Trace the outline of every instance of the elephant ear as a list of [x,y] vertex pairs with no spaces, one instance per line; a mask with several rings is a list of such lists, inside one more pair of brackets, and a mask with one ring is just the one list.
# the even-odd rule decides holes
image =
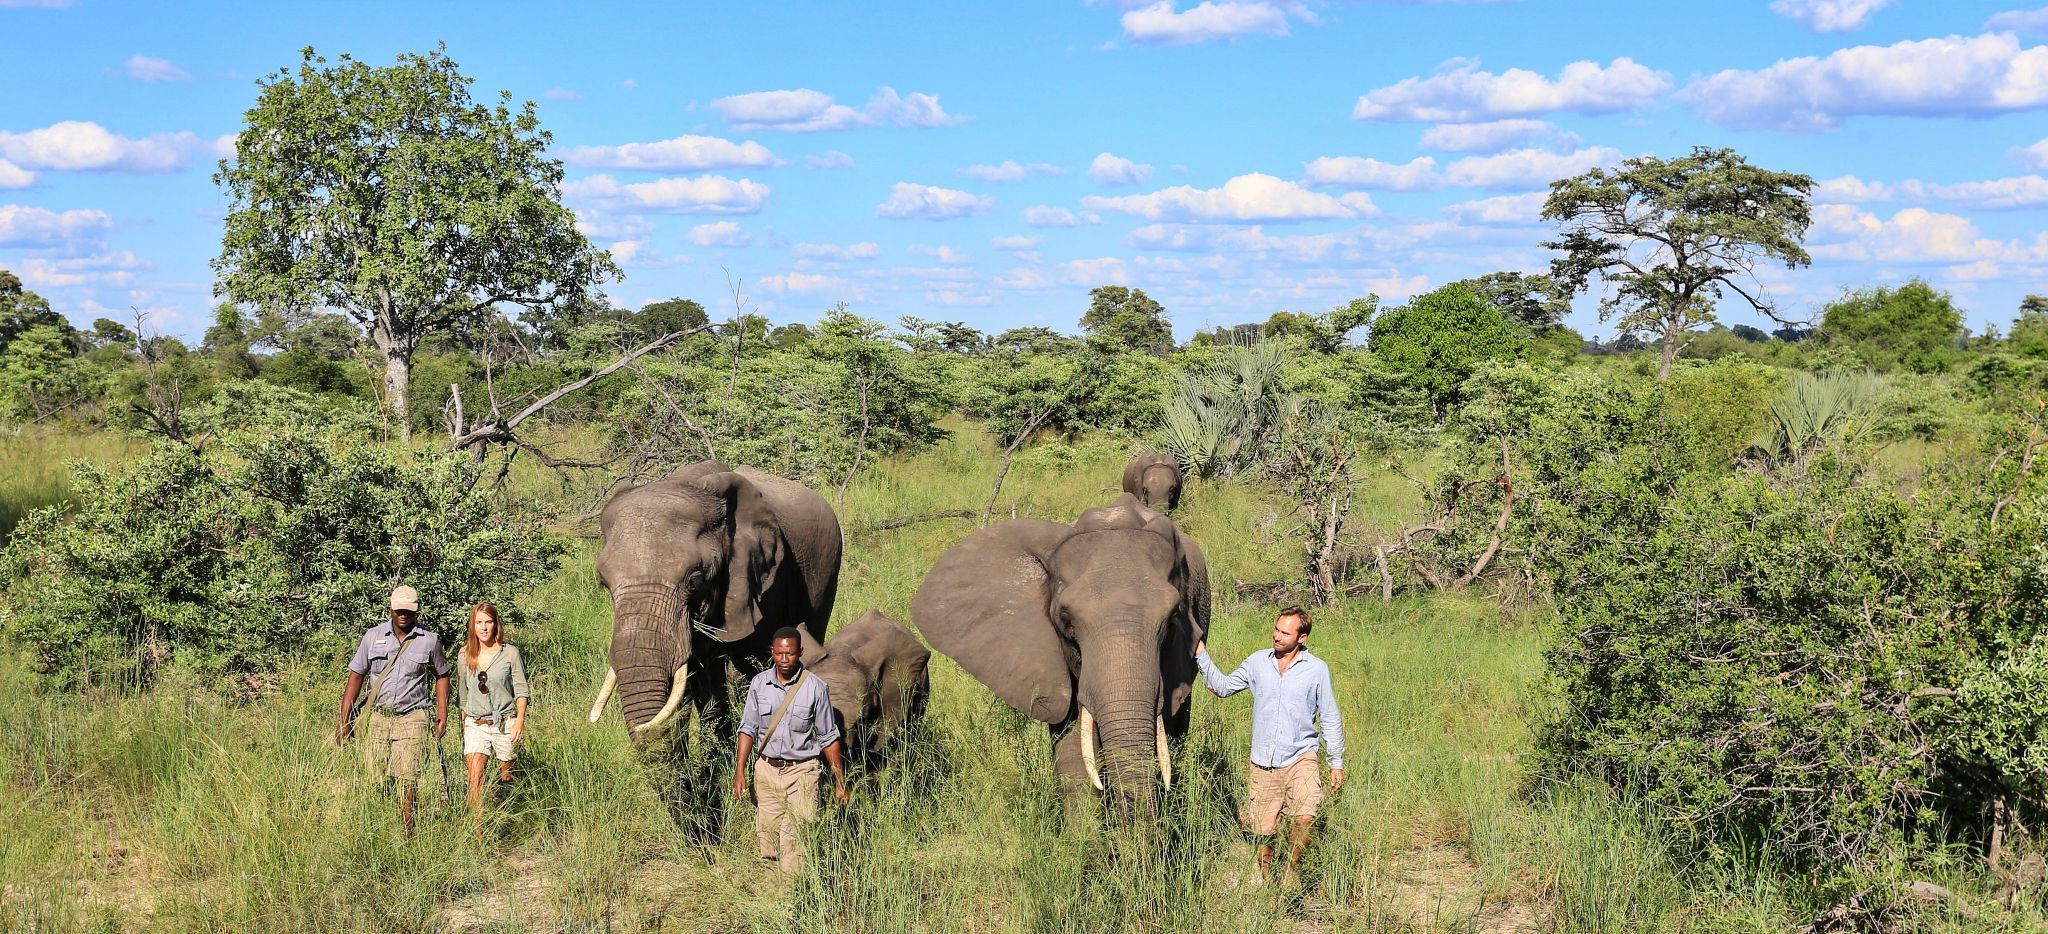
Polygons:
[[777,517],[755,486],[740,473],[728,471],[703,475],[692,481],[724,501],[730,540],[726,566],[726,578],[722,628],[711,634],[720,641],[733,642],[753,636],[769,621],[779,617],[781,568],[787,557],[787,547]]
[[1145,527],[1175,544],[1176,564],[1173,572],[1174,582],[1182,594],[1180,609],[1170,624],[1161,656],[1162,676],[1167,712],[1177,718],[1183,717],[1197,671],[1194,659],[1195,646],[1207,637],[1211,608],[1210,583],[1205,557],[1198,544],[1165,516],[1150,512]]
[[912,621],[934,649],[950,657],[1011,707],[1037,720],[1055,724],[1068,720],[1073,702],[1073,680],[1066,649],[1049,616],[1050,590],[1046,565],[1049,554],[1074,530],[1069,526],[1039,519],[1012,519],[980,530],[949,549],[929,572],[912,602]]

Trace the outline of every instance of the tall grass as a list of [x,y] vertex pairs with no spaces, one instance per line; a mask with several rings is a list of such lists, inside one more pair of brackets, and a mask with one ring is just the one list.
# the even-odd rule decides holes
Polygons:
[[[946,658],[934,657],[929,715],[893,762],[855,775],[855,803],[815,824],[806,874],[788,881],[764,872],[755,854],[748,805],[728,799],[731,747],[721,728],[695,720],[673,748],[634,749],[613,712],[594,727],[582,717],[602,675],[610,616],[586,547],[545,587],[522,600],[537,622],[512,634],[529,662],[535,696],[514,787],[491,796],[481,845],[470,837],[455,737],[445,740],[454,804],[444,804],[438,760],[426,762],[418,836],[400,837],[393,800],[364,778],[353,754],[330,743],[343,659],[309,660],[270,698],[235,706],[171,682],[145,695],[44,693],[17,658],[0,658],[0,930],[16,930],[971,930],[1769,930],[1803,919],[1799,893],[1766,874],[1743,876],[1689,864],[1665,846],[1653,816],[1596,787],[1534,787],[1524,769],[1532,720],[1544,706],[1538,629],[1473,596],[1357,602],[1320,613],[1310,647],[1333,667],[1349,739],[1347,786],[1327,801],[1298,886],[1261,885],[1252,871],[1253,842],[1238,829],[1249,737],[1249,700],[1197,694],[1193,731],[1177,751],[1176,785],[1147,822],[1070,809],[1052,782],[1047,730],[1008,709]],[[844,514],[849,539],[834,627],[874,607],[902,620],[925,570],[976,523],[950,518],[869,532],[878,520],[977,506],[995,469],[987,443],[965,430],[925,455],[885,462],[850,487]],[[1234,584],[1292,577],[1300,559],[1285,506],[1244,485],[1193,484],[1177,518],[1207,549],[1219,600],[1209,647],[1226,665],[1267,644],[1272,609],[1234,598]],[[1094,441],[1022,460],[1004,488],[1004,510],[1065,520],[1112,497],[1126,447]],[[1363,522],[1392,522],[1411,496],[1397,478],[1361,493]]]
[[6,541],[22,518],[37,509],[66,504],[74,500],[69,464],[77,460],[107,465],[122,460],[139,448],[123,436],[107,433],[79,435],[31,426],[0,430],[0,542]]

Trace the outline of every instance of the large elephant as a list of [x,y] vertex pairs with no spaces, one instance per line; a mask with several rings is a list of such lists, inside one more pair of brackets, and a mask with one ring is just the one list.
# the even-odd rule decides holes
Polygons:
[[597,720],[615,687],[626,722],[635,734],[650,734],[672,719],[686,695],[699,705],[729,696],[739,661],[764,658],[773,631],[791,625],[801,631],[805,659],[816,658],[835,599],[842,544],[839,522],[825,499],[799,483],[744,467],[734,469],[716,461],[701,461],[678,469],[662,479],[616,493],[600,514],[603,545],[596,562],[599,579],[611,594],[613,609],[610,667],[590,716]]
[[1133,458],[1122,472],[1121,490],[1139,498],[1144,505],[1156,511],[1171,511],[1177,507],[1183,483],[1182,471],[1177,462],[1165,455],[1155,452],[1144,452]]
[[906,626],[872,608],[858,619],[844,626],[825,644],[823,656],[806,667],[827,686],[848,749],[859,755],[884,751],[910,721],[921,715],[928,688],[927,669],[931,653]]
[[1196,645],[1207,634],[1211,594],[1206,564],[1199,546],[1165,517],[1126,493],[1109,507],[1086,510],[1071,526],[1039,519],[1015,519],[993,524],[951,547],[930,571],[913,601],[913,621],[936,650],[949,656],[1010,706],[1053,727],[1055,772],[1070,791],[1093,787],[1149,802],[1157,779],[1171,786],[1169,738],[1186,734]]

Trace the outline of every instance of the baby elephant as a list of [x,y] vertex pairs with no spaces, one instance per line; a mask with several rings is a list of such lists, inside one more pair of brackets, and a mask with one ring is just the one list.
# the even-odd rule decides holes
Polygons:
[[1145,452],[1133,459],[1124,470],[1122,477],[1122,490],[1139,498],[1145,507],[1162,513],[1176,508],[1182,487],[1182,471],[1172,458],[1156,452]]
[[828,686],[831,701],[839,717],[847,748],[863,753],[881,751],[912,718],[921,715],[928,682],[927,669],[930,653],[908,628],[872,608],[829,638],[822,657],[807,667]]

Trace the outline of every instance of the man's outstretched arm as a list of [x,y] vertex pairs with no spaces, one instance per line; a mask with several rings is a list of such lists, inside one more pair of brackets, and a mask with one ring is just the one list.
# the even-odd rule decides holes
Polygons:
[[1226,697],[1248,688],[1250,681],[1242,662],[1235,672],[1227,676],[1214,664],[1206,651],[1206,641],[1201,641],[1197,647],[1196,660],[1203,677],[1204,683],[1217,697]]
[[1332,792],[1342,787],[1345,748],[1342,719],[1332,681],[1326,667],[1324,681],[1317,693],[1321,735],[1325,746],[1331,770],[1331,780]]

